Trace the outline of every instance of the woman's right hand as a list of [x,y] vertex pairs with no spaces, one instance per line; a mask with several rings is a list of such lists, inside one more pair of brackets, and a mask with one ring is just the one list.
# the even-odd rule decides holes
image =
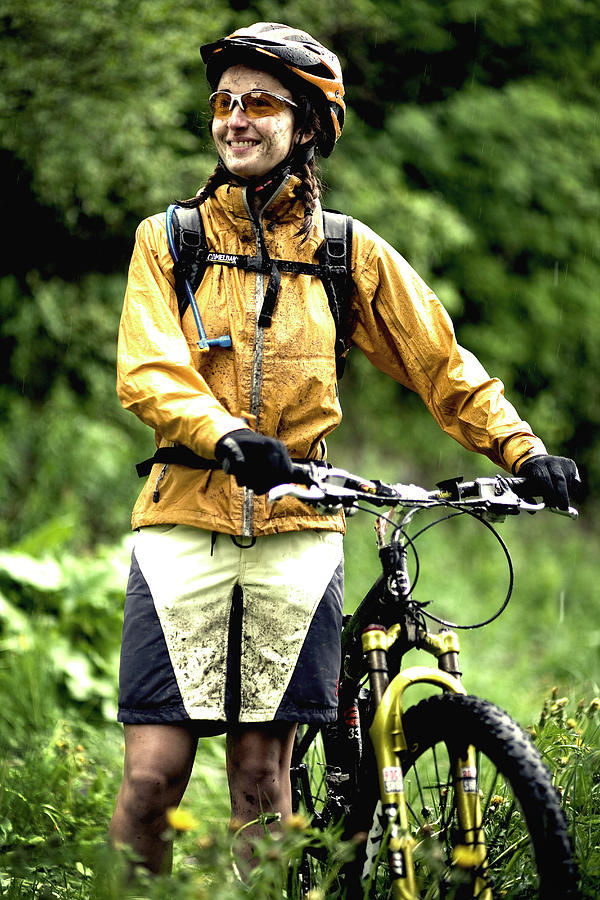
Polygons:
[[224,470],[235,477],[240,486],[249,487],[258,494],[264,494],[276,485],[292,481],[293,467],[286,447],[281,441],[266,436],[248,429],[239,429],[224,435],[215,445],[215,456],[222,464]]

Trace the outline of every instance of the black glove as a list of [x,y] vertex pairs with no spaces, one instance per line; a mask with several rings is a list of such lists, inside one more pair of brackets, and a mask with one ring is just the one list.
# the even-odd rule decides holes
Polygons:
[[576,464],[572,459],[558,456],[541,455],[528,458],[518,467],[518,475],[526,478],[531,482],[533,494],[541,496],[545,503],[550,506],[565,510],[569,509],[569,493],[573,491],[574,487],[581,482]]
[[279,441],[248,429],[239,429],[225,435],[216,443],[215,456],[222,464],[225,471],[235,476],[239,485],[249,487],[258,494],[263,494],[276,485],[293,481],[293,472],[292,463],[285,445]]

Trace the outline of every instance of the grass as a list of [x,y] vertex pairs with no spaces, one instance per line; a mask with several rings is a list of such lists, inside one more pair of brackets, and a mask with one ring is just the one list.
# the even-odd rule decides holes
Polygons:
[[[31,558],[43,563],[48,537],[0,556],[0,898],[75,900],[223,898],[282,898],[288,865],[296,866],[307,840],[328,841],[333,874],[352,847],[341,843],[337,834],[317,838],[301,819],[288,824],[277,837],[266,836],[257,846],[259,862],[246,887],[236,876],[232,862],[237,836],[227,828],[229,813],[222,738],[202,741],[183,809],[191,815],[187,826],[176,830],[174,876],[150,880],[140,871],[132,883],[125,880],[128,859],[107,846],[105,837],[119,783],[122,764],[122,733],[110,718],[114,698],[122,587],[115,585],[114,571],[124,585],[127,548],[96,555],[95,560],[59,558],[59,567],[30,565]],[[500,527],[515,563],[515,591],[506,613],[485,629],[460,633],[466,689],[497,702],[528,727],[553,773],[570,821],[581,877],[583,899],[600,897],[600,709],[597,663],[600,634],[597,622],[596,538],[562,518],[523,516]],[[504,559],[489,536],[470,521],[453,521],[426,533],[419,542],[422,570],[418,591],[423,595],[448,598],[438,611],[467,624],[488,616],[502,601],[506,576]],[[377,565],[369,516],[352,521],[347,540],[348,607],[352,608],[369,585]],[[313,896],[335,896],[327,882]]]
[[[141,870],[129,884],[126,879],[127,855],[107,848],[105,836],[119,782],[122,756],[122,736],[118,726],[87,721],[72,710],[66,716],[46,670],[40,668],[40,652],[34,648],[4,658],[0,678],[3,695],[0,782],[0,897],[6,900],[19,898],[89,900],[191,898],[217,900],[252,896],[267,900],[282,900],[288,867],[298,865],[302,849],[308,841],[325,841],[331,859],[330,878],[353,850],[334,833],[318,837],[301,817],[295,817],[275,836],[268,835],[256,845],[259,862],[246,887],[236,876],[233,860],[238,835],[227,828],[228,813],[222,739],[203,740],[183,810],[188,815],[172,820],[175,848],[174,876],[150,880]],[[551,693],[532,727],[533,738],[554,773],[570,821],[582,880],[582,897],[597,898],[600,888],[600,701],[596,698],[568,698]],[[325,883],[312,894],[314,899],[334,896]],[[7,687],[19,683],[27,696],[17,700]]]

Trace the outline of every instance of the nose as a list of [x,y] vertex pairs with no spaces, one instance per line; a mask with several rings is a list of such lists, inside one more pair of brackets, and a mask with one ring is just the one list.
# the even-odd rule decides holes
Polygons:
[[246,114],[242,109],[238,102],[235,102],[230,116],[228,120],[230,127],[237,128],[242,128],[246,126],[248,122],[248,118]]

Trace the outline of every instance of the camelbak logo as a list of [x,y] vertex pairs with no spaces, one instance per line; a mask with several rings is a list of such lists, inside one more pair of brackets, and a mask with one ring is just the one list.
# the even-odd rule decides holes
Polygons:
[[210,263],[219,263],[227,265],[236,265],[238,258],[236,255],[232,255],[228,254],[210,252],[207,257],[207,261]]

